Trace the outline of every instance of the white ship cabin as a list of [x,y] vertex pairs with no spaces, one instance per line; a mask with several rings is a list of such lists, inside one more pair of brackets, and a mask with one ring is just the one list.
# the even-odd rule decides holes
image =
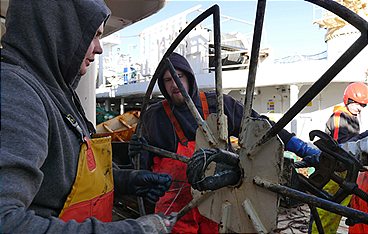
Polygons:
[[[328,50],[314,55],[289,56],[278,60],[272,56],[272,49],[261,43],[259,66],[257,70],[256,87],[254,94],[253,108],[260,113],[268,116],[273,120],[277,121],[299,98],[359,36],[359,31],[349,25],[345,25],[339,29],[330,33],[336,17],[325,11],[320,10],[320,17],[315,21],[322,27],[327,29],[325,42]],[[163,54],[181,31],[194,17],[198,16],[203,9],[197,6],[171,18],[162,21],[143,30],[139,35],[140,59],[132,62],[130,56],[120,54],[119,60],[113,58],[113,54],[119,52],[119,35],[115,34],[105,39],[105,54],[99,58],[103,64],[100,68],[96,94],[98,105],[104,106],[106,110],[113,110],[121,113],[133,109],[139,109],[149,82]],[[368,65],[367,61],[368,49],[366,48],[339,73],[328,86],[302,110],[286,128],[308,142],[310,131],[316,129],[324,130],[326,121],[331,114],[334,106],[341,103],[344,89],[351,82],[362,81],[367,82]],[[247,31],[239,32],[226,32],[223,21],[221,28],[222,59],[223,70],[222,74],[224,92],[244,103],[248,74],[253,25],[243,20],[222,15],[221,19],[227,23],[239,23]],[[201,90],[214,90],[214,74],[212,65],[213,51],[212,25],[205,21],[197,26],[181,43],[176,50],[188,59],[196,75],[198,85]],[[153,97],[158,100],[163,97],[155,86]],[[362,121],[361,127],[363,131],[368,129],[368,121]],[[368,110],[364,110],[360,119],[368,119]],[[115,61],[115,66],[120,67],[117,71],[111,61]],[[266,41],[267,37],[261,40]]]

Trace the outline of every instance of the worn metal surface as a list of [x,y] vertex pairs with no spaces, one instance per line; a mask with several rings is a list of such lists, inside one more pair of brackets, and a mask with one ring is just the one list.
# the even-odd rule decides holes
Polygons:
[[250,200],[246,199],[242,204],[243,207],[245,212],[248,216],[252,222],[254,229],[259,233],[263,234],[268,233],[267,229],[264,226],[252,204]]
[[256,76],[258,64],[259,54],[262,34],[263,24],[266,4],[266,0],[259,0],[257,4],[257,8],[255,24],[252,43],[252,46],[250,62],[248,78],[246,89],[246,96],[244,104],[243,119],[241,129],[245,129],[246,127],[244,119],[250,118],[252,107],[253,99],[255,83]]
[[231,207],[231,203],[227,202],[226,202],[222,204],[221,219],[220,223],[219,224],[219,233],[225,233],[229,230],[227,230],[229,220],[230,220]]
[[149,145],[143,145],[143,149],[153,153],[156,155],[167,158],[171,158],[180,161],[184,163],[187,163],[189,160],[189,158],[185,156],[174,153],[166,150]]
[[224,113],[223,93],[222,88],[222,66],[221,45],[221,41],[220,18],[220,11],[218,5],[215,10],[213,15],[214,33],[214,38],[215,60],[214,58],[215,65],[215,83],[217,99],[217,113],[218,121],[217,119],[218,129],[218,137],[219,141],[225,142],[228,137],[228,129],[227,118]]
[[207,192],[203,192],[198,196],[190,201],[187,205],[180,210],[176,216],[178,220],[184,216],[186,214],[192,209],[196,207],[200,204],[212,194],[215,192],[213,191],[209,191]]
[[[221,222],[222,210],[222,204],[227,202],[231,204],[231,211],[228,221],[227,230],[239,233],[252,233],[256,231],[251,220],[248,215],[243,209],[242,204],[246,199],[251,202],[257,216],[267,232],[273,230],[276,226],[278,202],[278,198],[277,194],[266,191],[253,184],[253,177],[257,175],[267,178],[275,183],[279,183],[281,178],[283,147],[281,141],[276,137],[271,140],[257,153],[256,157],[252,158],[240,156],[240,165],[244,171],[242,181],[240,185],[236,187],[225,187],[218,190],[212,195],[197,206],[201,214],[219,223]],[[271,128],[270,124],[264,120],[250,120],[253,122],[246,127],[249,128],[248,135],[244,135],[245,142],[250,145],[254,143],[255,139]],[[199,135],[197,134],[196,142],[198,148],[205,147],[206,142],[197,139]],[[192,191],[194,197],[201,196],[197,190]],[[240,149],[240,155],[244,155],[244,149]],[[211,126],[216,123],[208,123]]]
[[309,206],[311,213],[312,217],[313,215],[313,219],[315,223],[319,234],[324,234],[324,231],[320,217],[317,210],[315,206],[311,205],[309,205]]
[[[325,192],[322,197],[324,199],[326,194],[328,199],[337,203],[341,203],[348,195],[354,194],[358,196],[362,199],[368,202],[368,195],[359,188],[356,182],[359,171],[364,168],[361,163],[354,157],[342,149],[332,137],[321,131],[315,130],[310,132],[311,139],[314,139],[317,135],[320,139],[313,143],[321,150],[320,161],[318,166],[314,172],[307,178],[302,181],[308,191],[315,195],[320,196],[320,191]],[[324,189],[324,187],[331,179],[338,184],[340,188],[333,194],[329,194]]]

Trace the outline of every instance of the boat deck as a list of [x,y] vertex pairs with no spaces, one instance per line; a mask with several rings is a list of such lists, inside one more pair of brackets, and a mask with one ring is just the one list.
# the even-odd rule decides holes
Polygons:
[[[273,233],[284,234],[308,233],[309,222],[310,216],[310,211],[308,205],[304,204],[304,205],[293,208],[288,209],[284,208],[280,208],[280,213],[279,213],[277,230]],[[339,227],[336,234],[348,234],[348,227],[345,223],[346,218],[342,217]]]

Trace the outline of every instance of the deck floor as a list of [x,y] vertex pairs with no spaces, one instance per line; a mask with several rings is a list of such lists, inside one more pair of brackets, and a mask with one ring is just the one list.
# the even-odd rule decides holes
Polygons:
[[[278,219],[278,223],[277,230],[273,233],[287,234],[308,233],[309,222],[310,216],[310,211],[308,205],[304,205],[294,208],[286,209],[281,207],[280,213]],[[345,216],[341,220],[339,227],[336,234],[348,234],[348,227],[345,223]]]

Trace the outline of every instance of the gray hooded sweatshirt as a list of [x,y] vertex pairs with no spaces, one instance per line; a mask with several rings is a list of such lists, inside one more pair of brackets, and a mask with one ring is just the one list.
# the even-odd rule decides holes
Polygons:
[[[80,66],[91,41],[100,25],[107,20],[110,12],[103,1],[97,0],[11,0],[6,22],[7,32],[2,38],[1,63],[1,137],[0,172],[0,233],[136,233],[153,232],[152,227],[141,225],[139,221],[131,220],[104,223],[92,218],[80,223],[74,221],[64,222],[58,218],[75,179],[81,140],[63,118],[62,114],[72,114],[83,130],[85,136],[89,136],[93,129],[89,126],[77,97],[72,87],[78,75]],[[122,172],[114,170],[114,180],[124,183]],[[115,191],[122,191],[120,187]]]

